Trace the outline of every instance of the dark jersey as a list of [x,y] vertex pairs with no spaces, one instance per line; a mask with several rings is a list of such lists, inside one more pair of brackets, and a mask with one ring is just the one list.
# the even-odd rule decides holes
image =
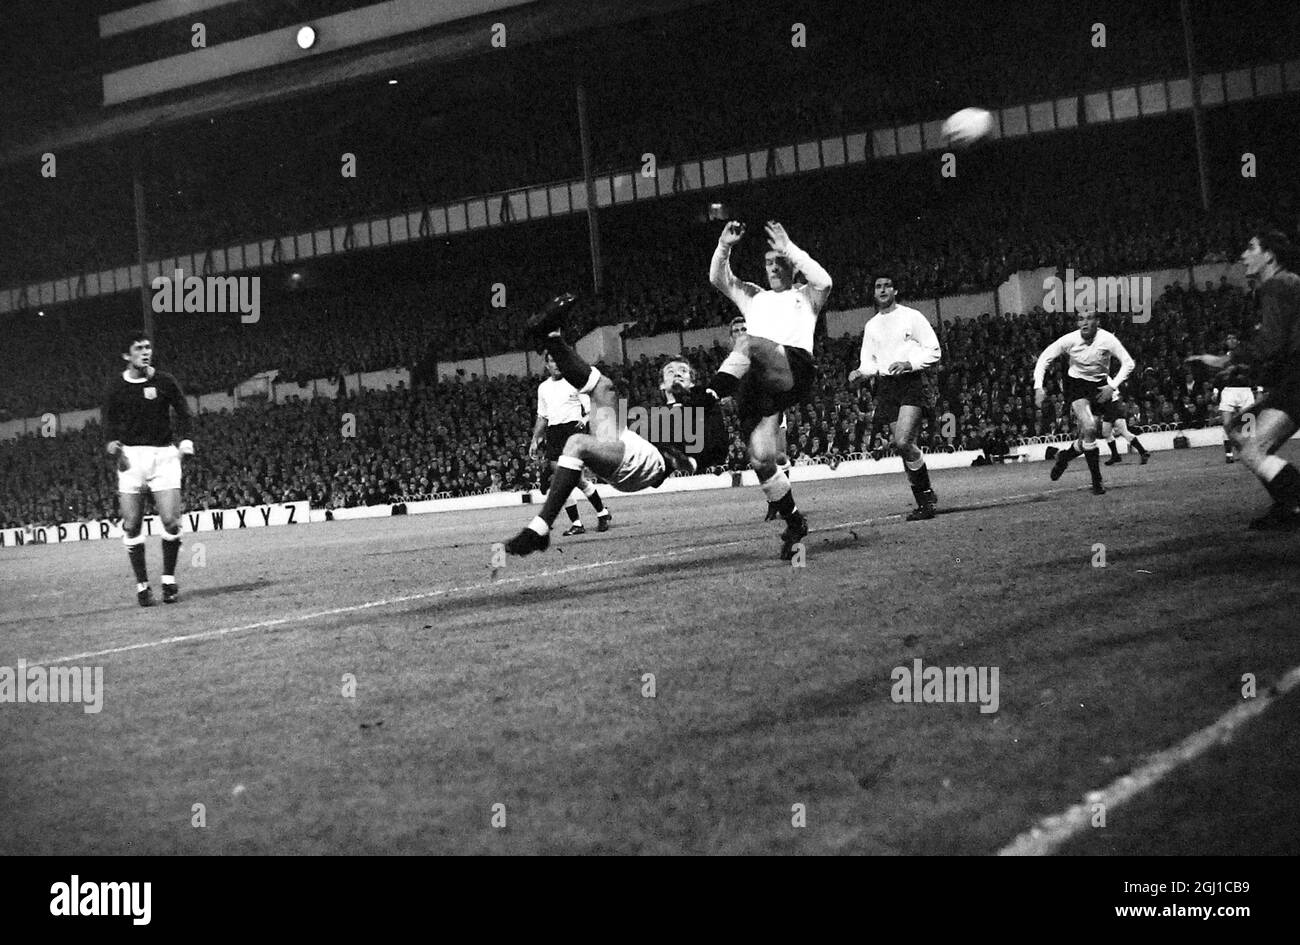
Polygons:
[[176,439],[187,439],[189,426],[189,408],[179,384],[167,373],[150,369],[149,377],[138,380],[128,380],[125,371],[112,381],[106,394],[102,416],[108,441],[119,441],[128,446],[165,446],[173,443],[173,428],[171,412],[175,412]]
[[[672,407],[701,411],[696,416],[702,418],[703,424],[702,436],[696,425],[689,425],[685,422],[671,425],[673,429],[682,431],[682,439],[672,442],[661,442],[653,445],[670,445],[695,459],[698,471],[703,472],[706,468],[726,464],[729,444],[724,416],[716,399],[704,389],[694,388]],[[687,442],[686,432],[691,434],[691,442]]]
[[1251,365],[1253,378],[1265,387],[1281,386],[1292,387],[1300,386],[1300,276],[1288,271],[1281,271],[1260,285],[1257,292],[1260,320],[1254,337],[1231,353],[1231,363],[1245,363]]

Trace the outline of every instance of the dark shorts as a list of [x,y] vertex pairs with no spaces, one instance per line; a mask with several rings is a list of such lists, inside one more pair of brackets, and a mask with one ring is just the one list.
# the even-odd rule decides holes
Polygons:
[[558,461],[568,440],[573,434],[586,432],[586,424],[579,422],[570,423],[548,426],[546,430],[546,459],[550,462]]
[[761,389],[760,378],[752,371],[741,380],[736,396],[737,414],[743,437],[747,442],[750,434],[763,418],[781,413],[796,405],[804,403],[812,396],[816,380],[816,367],[811,354],[799,348],[785,345],[784,349],[793,379],[791,390],[778,392]]
[[1099,404],[1096,399],[1097,392],[1108,383],[1104,381],[1089,381],[1066,375],[1064,394],[1067,405],[1071,407],[1076,400],[1086,399],[1091,406],[1094,417],[1106,422],[1114,422],[1125,417],[1126,413],[1118,394],[1105,404]]
[[902,374],[892,375],[880,375],[876,382],[874,398],[874,423],[879,424],[891,424],[897,421],[901,406],[918,406],[926,416],[932,414],[934,401],[930,386],[923,371],[911,371]]

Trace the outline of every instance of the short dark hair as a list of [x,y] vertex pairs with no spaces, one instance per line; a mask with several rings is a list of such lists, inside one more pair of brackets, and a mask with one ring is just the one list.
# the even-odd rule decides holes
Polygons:
[[1297,270],[1297,250],[1291,240],[1282,230],[1259,230],[1252,234],[1253,238],[1257,239],[1262,250],[1273,253],[1279,267],[1292,271]]
[[124,333],[122,352],[129,353],[131,349],[137,341],[148,341],[152,345],[152,340],[149,334],[142,329]]

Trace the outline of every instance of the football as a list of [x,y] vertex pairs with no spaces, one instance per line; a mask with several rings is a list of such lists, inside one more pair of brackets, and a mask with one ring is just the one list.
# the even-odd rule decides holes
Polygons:
[[942,132],[945,139],[952,147],[967,147],[988,136],[993,131],[994,119],[991,113],[983,109],[971,107],[960,110],[949,117],[942,126]]

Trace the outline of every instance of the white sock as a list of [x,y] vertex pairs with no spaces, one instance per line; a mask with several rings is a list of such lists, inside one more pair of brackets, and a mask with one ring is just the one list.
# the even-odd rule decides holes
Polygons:
[[540,536],[545,536],[549,535],[550,527],[539,515],[531,521],[527,527],[532,530]]
[[759,483],[769,502],[777,502],[790,492],[790,483],[786,474],[779,469],[772,477],[765,481]]

